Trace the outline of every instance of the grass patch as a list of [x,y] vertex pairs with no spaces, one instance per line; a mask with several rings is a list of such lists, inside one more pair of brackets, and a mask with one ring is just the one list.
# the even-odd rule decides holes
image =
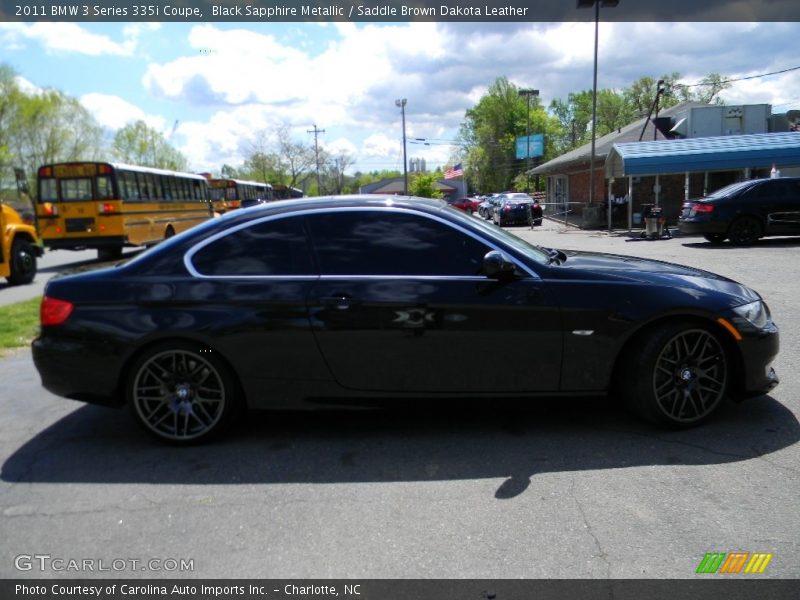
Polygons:
[[28,346],[39,331],[39,310],[41,297],[5,306],[0,306],[0,353],[4,350]]

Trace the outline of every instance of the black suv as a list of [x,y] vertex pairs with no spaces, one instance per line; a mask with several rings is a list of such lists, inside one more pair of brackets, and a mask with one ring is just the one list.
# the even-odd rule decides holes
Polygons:
[[735,245],[747,245],[755,243],[760,237],[782,235],[800,235],[800,177],[790,177],[741,181],[722,188],[703,198],[684,202],[679,220],[679,230],[685,234],[701,234],[711,243],[720,243],[727,239]]

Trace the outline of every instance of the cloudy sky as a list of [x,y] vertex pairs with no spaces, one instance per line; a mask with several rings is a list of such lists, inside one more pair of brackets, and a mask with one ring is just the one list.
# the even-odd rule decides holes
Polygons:
[[[192,169],[217,172],[222,164],[240,165],[257,132],[288,124],[297,140],[313,143],[312,125],[324,130],[319,143],[334,151],[345,150],[356,158],[359,170],[402,169],[401,118],[394,100],[407,97],[407,137],[435,140],[434,145],[408,144],[409,157],[425,157],[429,167],[447,163],[462,117],[498,76],[505,76],[519,86],[539,88],[544,105],[571,92],[591,88],[594,23],[396,23],[392,24],[314,23],[237,24],[233,23],[0,23],[1,60],[11,65],[31,88],[54,87],[79,99],[110,132],[140,118],[162,131],[188,158]],[[641,76],[680,72],[683,82],[692,84],[710,72],[740,78],[800,67],[800,23],[601,23],[599,87],[623,88]],[[775,113],[800,108],[800,68],[785,73],[736,82],[723,96],[728,103],[770,103]]]

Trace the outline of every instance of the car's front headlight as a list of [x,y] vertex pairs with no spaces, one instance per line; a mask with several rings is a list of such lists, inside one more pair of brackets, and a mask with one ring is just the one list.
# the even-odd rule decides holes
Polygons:
[[759,300],[732,309],[736,316],[734,320],[738,326],[748,324],[752,327],[758,329],[763,329],[769,322],[771,317],[767,306],[763,301]]

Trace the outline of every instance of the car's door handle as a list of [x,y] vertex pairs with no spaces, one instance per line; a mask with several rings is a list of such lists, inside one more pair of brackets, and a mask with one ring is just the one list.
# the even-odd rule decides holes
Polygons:
[[321,299],[321,303],[327,307],[335,308],[339,310],[347,310],[352,304],[352,298],[346,294],[332,294],[334,295],[323,297]]

